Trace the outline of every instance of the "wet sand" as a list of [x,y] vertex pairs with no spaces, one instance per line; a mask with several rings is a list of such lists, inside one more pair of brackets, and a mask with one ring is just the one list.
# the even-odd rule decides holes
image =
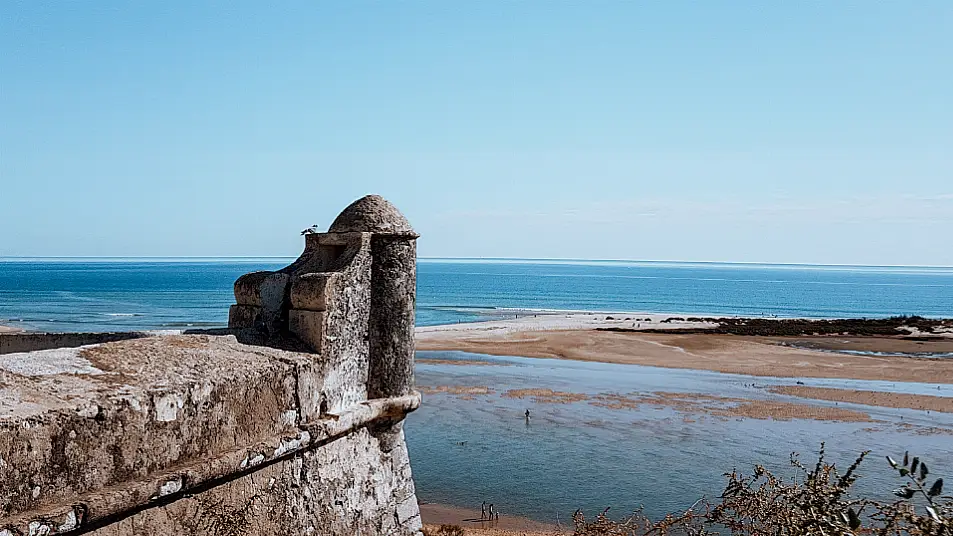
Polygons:
[[467,535],[482,536],[503,536],[514,535],[539,536],[548,536],[561,533],[556,531],[555,525],[546,524],[524,518],[505,515],[505,511],[501,511],[499,520],[489,521],[480,521],[481,514],[479,510],[463,508],[440,504],[424,503],[419,505],[421,516],[423,523],[435,529],[442,524],[456,525],[465,529]]
[[[529,400],[537,404],[564,404],[583,403],[614,410],[638,410],[643,406],[655,409],[674,409],[692,422],[701,415],[723,420],[730,418],[751,418],[761,420],[782,420],[803,419],[821,421],[854,422],[877,422],[867,413],[851,409],[778,400],[751,399],[685,392],[615,393],[591,394],[557,391],[547,388],[525,388],[506,390],[498,395],[504,398]],[[495,391],[485,386],[442,385],[438,386],[417,386],[424,395],[446,394],[467,400],[476,400],[478,396],[496,396]]]
[[508,398],[519,399],[530,398],[537,403],[559,403],[563,404],[586,400],[590,397],[581,393],[561,392],[546,388],[529,388],[527,389],[515,389],[504,392],[501,396]]
[[786,421],[801,419],[821,421],[854,422],[876,422],[866,413],[844,408],[793,403],[782,401],[735,398],[695,393],[656,392],[645,394],[635,393],[627,395],[612,394],[593,397],[591,404],[612,409],[637,409],[643,405],[659,408],[671,408],[691,416],[704,415],[723,419],[744,417],[762,420],[768,419]]
[[[757,376],[778,377],[831,378],[946,384],[953,383],[953,359],[900,356],[856,355],[782,345],[785,338],[692,333],[678,333],[678,329],[694,327],[689,322],[665,324],[657,322],[649,328],[656,329],[659,324],[672,333],[657,333],[598,331],[597,327],[608,323],[597,318],[572,319],[567,315],[563,322],[500,321],[417,328],[417,349],[422,350],[455,350],[497,355],[566,359],[713,371]],[[948,345],[947,339],[917,345],[920,352],[931,351],[932,345]],[[876,348],[876,338],[864,338],[867,349]],[[888,345],[898,344],[896,339],[884,338]],[[585,328],[562,329],[566,325],[579,325]],[[797,337],[801,341],[811,338]]]
[[467,396],[472,395],[485,395],[494,394],[493,390],[486,386],[443,385],[435,386],[417,385],[416,389],[425,395],[440,394],[446,394]]
[[916,338],[858,337],[850,337],[837,336],[833,337],[772,337],[767,339],[777,344],[799,348],[825,350],[833,352],[866,352],[907,356],[927,353],[942,354],[953,354],[953,338],[943,338],[935,337],[930,340],[916,340]]
[[420,364],[441,365],[448,365],[467,366],[471,365],[494,366],[511,366],[507,363],[484,360],[468,360],[425,358],[417,357],[415,361]]
[[801,386],[779,386],[769,387],[770,392],[818,400],[853,403],[871,406],[876,406],[894,408],[905,408],[949,413],[953,413],[953,397],[945,397],[896,393]]
[[0,334],[9,333],[18,333],[23,331],[22,329],[9,326],[0,325]]

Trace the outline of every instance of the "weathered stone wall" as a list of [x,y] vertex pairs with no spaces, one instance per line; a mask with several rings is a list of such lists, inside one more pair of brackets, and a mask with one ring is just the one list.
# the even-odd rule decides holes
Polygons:
[[88,345],[145,337],[148,333],[134,332],[77,333],[28,333],[12,333],[0,335],[0,354],[27,352],[59,348],[70,348]]
[[96,530],[92,534],[107,536],[189,534],[259,534],[263,535],[348,534],[384,535],[414,533],[420,528],[420,522],[406,447],[403,443],[389,452],[382,450],[378,440],[364,428],[323,447],[303,453],[161,507],[146,510]]
[[416,256],[415,243],[402,237],[382,236],[373,238],[372,247],[374,261],[371,280],[372,287],[371,306],[370,352],[372,357],[369,376],[369,389],[371,397],[399,396],[409,393],[413,386],[415,344],[413,336],[408,337],[407,333],[413,333],[415,320]]
[[283,271],[250,273],[237,280],[228,331],[182,334],[30,334],[0,354],[0,536],[60,534],[333,535],[417,535],[421,526],[402,424],[405,415],[420,404],[420,394],[413,390],[413,311],[415,295],[415,235],[406,220],[385,200],[371,195],[349,206],[325,234],[307,234],[304,254]]

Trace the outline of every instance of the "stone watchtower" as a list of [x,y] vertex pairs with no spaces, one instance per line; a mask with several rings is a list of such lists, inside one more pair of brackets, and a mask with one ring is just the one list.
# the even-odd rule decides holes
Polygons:
[[352,203],[334,220],[327,233],[305,233],[305,251],[290,266],[275,272],[253,272],[240,277],[235,284],[236,305],[230,308],[229,327],[233,329],[251,329],[267,339],[279,341],[289,335],[296,337],[312,351],[328,376],[347,378],[362,386],[353,392],[339,392],[334,385],[328,385],[323,403],[330,411],[363,398],[382,398],[409,394],[413,385],[414,333],[416,274],[416,234],[404,216],[389,202],[377,195],[368,195]]
[[229,309],[229,330],[175,334],[29,334],[0,336],[0,536],[52,534],[128,535],[212,534],[416,535],[421,525],[402,424],[405,416],[421,404],[413,385],[416,235],[406,219],[384,198],[369,195],[348,206],[325,233],[306,233],[304,253],[282,271],[246,273],[235,284],[236,304]]

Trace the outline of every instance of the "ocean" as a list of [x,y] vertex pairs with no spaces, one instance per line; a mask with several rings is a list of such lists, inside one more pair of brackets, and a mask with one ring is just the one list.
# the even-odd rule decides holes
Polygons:
[[[418,264],[418,325],[432,325],[506,317],[546,310],[664,313],[697,315],[804,317],[882,317],[913,314],[930,317],[953,317],[953,267],[889,267],[603,261],[461,260],[423,259]],[[233,303],[232,284],[237,277],[249,271],[279,269],[294,259],[0,259],[0,324],[42,331],[116,331],[225,326],[229,304]]]

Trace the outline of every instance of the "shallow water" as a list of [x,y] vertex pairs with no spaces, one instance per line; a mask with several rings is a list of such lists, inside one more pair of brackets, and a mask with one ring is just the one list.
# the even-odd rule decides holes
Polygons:
[[[508,389],[541,388],[590,394],[668,391],[798,402],[806,400],[768,393],[764,386],[795,383],[793,379],[762,378],[698,371],[571,361],[486,356],[456,352],[419,352],[418,356],[445,359],[483,359],[509,366],[417,364],[417,384],[426,386],[447,385],[489,386],[494,393],[469,399],[447,394],[425,395],[423,407],[408,417],[406,430],[419,497],[423,501],[477,508],[483,500],[495,503],[499,511],[545,521],[565,520],[578,507],[594,513],[610,505],[619,514],[644,506],[653,517],[690,506],[701,496],[717,497],[724,481],[722,474],[736,467],[749,472],[752,464],[761,463],[788,477],[794,473],[787,463],[790,452],[797,451],[808,466],[822,441],[827,442],[829,458],[845,468],[862,449],[872,450],[857,489],[865,494],[889,498],[889,492],[902,484],[890,473],[883,456],[901,456],[907,448],[929,462],[935,476],[953,476],[953,435],[918,435],[930,427],[953,428],[953,415],[902,409],[878,408],[842,403],[837,406],[864,411],[883,423],[799,420],[779,421],[743,417],[719,418],[642,405],[638,410],[597,407],[585,401],[564,404],[542,403],[499,396]],[[892,391],[953,397],[953,385],[938,385],[822,379],[802,381],[813,386],[871,389],[890,387]],[[532,411],[528,425],[524,417],[525,409]],[[814,405],[836,405],[828,402],[811,401]],[[900,420],[913,429],[900,428]]]

